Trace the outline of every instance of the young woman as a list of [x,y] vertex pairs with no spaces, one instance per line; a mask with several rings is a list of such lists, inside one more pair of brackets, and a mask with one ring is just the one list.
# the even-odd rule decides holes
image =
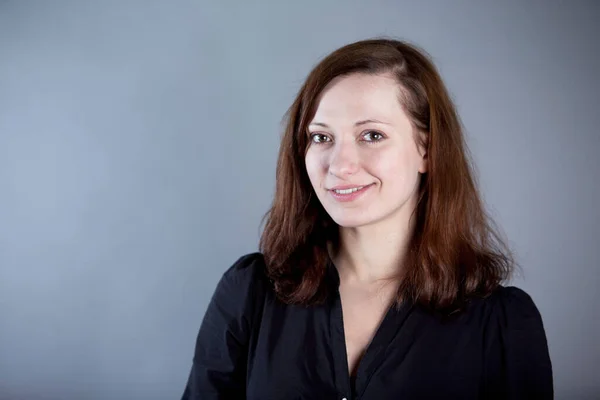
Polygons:
[[275,197],[260,241],[260,252],[243,256],[224,273],[208,307],[198,335],[192,367],[183,399],[412,399],[421,398],[468,399],[544,399],[553,397],[552,369],[542,319],[532,299],[519,288],[501,286],[515,266],[510,252],[496,231],[483,206],[470,165],[458,115],[437,70],[423,51],[403,41],[376,39],[349,44],[331,53],[312,70],[289,110],[287,126],[280,146]]

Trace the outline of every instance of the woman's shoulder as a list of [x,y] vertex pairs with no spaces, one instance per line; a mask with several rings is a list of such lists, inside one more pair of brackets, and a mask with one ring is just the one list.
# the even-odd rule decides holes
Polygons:
[[544,329],[541,314],[531,295],[523,289],[513,286],[504,286],[500,285],[488,296],[481,301],[482,309],[484,310],[485,320],[501,330],[514,331],[527,331],[531,333],[538,331],[543,333]]
[[225,277],[236,280],[252,280],[252,279],[265,274],[266,268],[265,260],[263,254],[259,252],[254,252],[250,253],[247,253],[241,256],[227,268],[223,275]]
[[220,319],[224,321],[229,321],[228,324],[241,319],[250,320],[255,311],[260,308],[260,304],[264,301],[268,282],[265,271],[265,261],[262,253],[249,253],[243,255],[227,267],[218,282],[212,296],[207,313],[210,319]]
[[225,270],[218,284],[217,289],[217,293],[225,293],[237,296],[242,295],[248,296],[252,294],[257,295],[256,291],[261,291],[266,288],[265,284],[269,282],[266,273],[266,266],[263,254],[259,252],[253,252],[242,255]]
[[516,314],[539,314],[539,311],[533,299],[529,293],[522,289],[514,286],[505,286],[499,285],[490,295],[486,301],[488,306],[492,310],[490,312]]

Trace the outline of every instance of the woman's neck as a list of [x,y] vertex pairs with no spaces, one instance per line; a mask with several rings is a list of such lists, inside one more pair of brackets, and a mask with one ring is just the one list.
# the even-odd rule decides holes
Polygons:
[[353,228],[339,227],[339,247],[332,257],[342,280],[351,282],[368,284],[383,279],[391,278],[397,275],[402,265],[414,227],[407,221],[400,221],[395,217],[388,220],[379,222],[375,224]]

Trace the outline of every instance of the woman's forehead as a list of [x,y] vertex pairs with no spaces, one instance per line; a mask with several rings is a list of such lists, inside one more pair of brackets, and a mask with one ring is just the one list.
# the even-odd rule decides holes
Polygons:
[[336,120],[342,120],[346,122],[355,122],[370,119],[384,121],[388,121],[396,117],[403,112],[399,99],[399,86],[394,78],[378,75],[355,74],[335,80],[325,89],[320,97],[316,112],[312,122],[332,123]]

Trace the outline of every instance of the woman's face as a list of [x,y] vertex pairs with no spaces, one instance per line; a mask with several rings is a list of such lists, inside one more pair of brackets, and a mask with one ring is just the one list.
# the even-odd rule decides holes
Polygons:
[[326,211],[337,224],[343,227],[357,227],[372,224],[390,218],[410,215],[416,203],[418,192],[419,174],[427,171],[426,154],[418,150],[412,124],[400,105],[398,84],[391,75],[354,74],[335,79],[324,90],[315,115],[309,126],[310,142],[305,159],[307,173],[318,198]]

